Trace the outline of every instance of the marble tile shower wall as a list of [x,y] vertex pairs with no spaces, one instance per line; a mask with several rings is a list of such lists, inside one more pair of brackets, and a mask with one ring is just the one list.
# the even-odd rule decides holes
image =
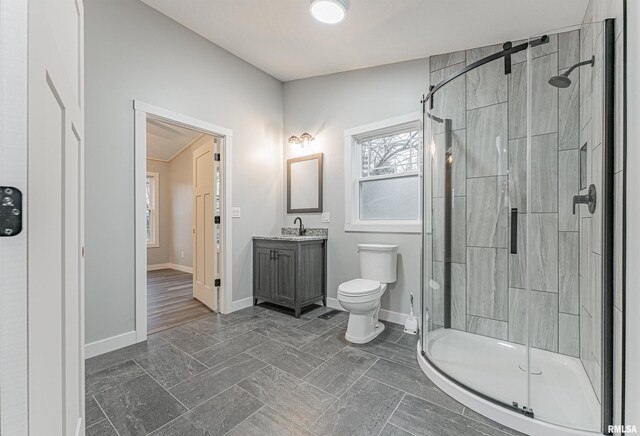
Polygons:
[[[435,95],[433,114],[452,119],[452,183],[453,193],[451,266],[452,272],[451,326],[456,329],[519,343],[528,343],[535,347],[576,357],[580,356],[579,219],[572,212],[572,197],[579,191],[580,101],[580,81],[576,76],[571,87],[560,92],[547,84],[549,78],[564,71],[580,59],[580,30],[551,35],[549,43],[532,49],[532,126],[530,211],[527,210],[527,54],[523,51],[513,56],[512,74],[504,75],[504,64],[501,59],[482,66],[451,82]],[[444,206],[445,137],[443,124],[432,123],[435,148],[432,178],[433,212],[433,278],[436,283],[444,283]],[[430,57],[430,82],[434,84],[461,68],[502,49],[501,44]],[[433,323],[438,327],[444,323],[443,287],[432,291]],[[510,254],[510,208],[518,209],[518,254]],[[526,268],[530,269],[531,289],[527,290],[525,284]],[[526,228],[531,246],[527,250]]]
[[[623,0],[592,0],[588,6],[581,29],[581,58],[588,59],[592,53],[595,57],[595,66],[591,69],[580,69],[580,97],[582,101],[580,115],[581,145],[586,147],[588,167],[588,183],[596,186],[597,192],[602,192],[603,127],[604,69],[604,19],[610,17],[615,18],[615,46],[614,137],[614,317],[614,423],[621,423],[622,349],[622,264],[623,252],[622,241],[624,154],[623,110],[624,106],[623,57]],[[582,206],[580,216],[580,357],[597,397],[601,399],[602,307],[601,287],[602,273],[602,213],[599,203],[593,216]]]

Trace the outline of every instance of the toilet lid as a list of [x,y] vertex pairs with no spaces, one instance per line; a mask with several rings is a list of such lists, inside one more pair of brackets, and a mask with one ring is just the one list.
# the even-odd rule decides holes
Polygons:
[[346,296],[365,296],[379,291],[380,287],[380,282],[375,280],[361,279],[356,279],[343,283],[339,286],[338,292]]

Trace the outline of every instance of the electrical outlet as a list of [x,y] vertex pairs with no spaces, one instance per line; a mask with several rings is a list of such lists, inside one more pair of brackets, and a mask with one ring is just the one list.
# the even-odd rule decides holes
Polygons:
[[323,212],[321,218],[322,223],[329,223],[330,221],[330,212]]
[[232,217],[235,218],[240,218],[241,216],[241,208],[239,207],[232,207]]

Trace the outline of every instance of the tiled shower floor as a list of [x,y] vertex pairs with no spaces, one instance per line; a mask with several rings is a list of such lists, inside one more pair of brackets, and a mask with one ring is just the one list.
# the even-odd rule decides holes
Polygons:
[[344,338],[348,314],[343,312],[328,320],[316,318],[329,309],[321,307],[305,313],[298,319],[286,313],[259,306],[249,308],[227,315],[214,315],[149,336],[149,341],[86,360],[86,407],[87,435],[235,435],[504,435],[517,433],[477,414],[449,397],[428,380],[419,368],[415,357],[417,336],[405,335],[401,326],[385,322],[387,328],[376,340],[364,345],[349,344]]

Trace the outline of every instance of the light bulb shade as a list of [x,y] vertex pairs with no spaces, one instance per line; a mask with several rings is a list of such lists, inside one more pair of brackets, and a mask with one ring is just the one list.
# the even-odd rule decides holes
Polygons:
[[315,139],[312,135],[307,132],[305,132],[299,137],[300,141],[303,148],[309,145],[309,143]]
[[296,137],[298,136],[292,135],[294,136],[289,137],[288,142],[291,143],[296,143],[294,144],[300,143],[300,138]]
[[340,22],[345,18],[349,5],[349,0],[312,0],[310,6],[310,12],[315,19],[323,23],[330,24],[335,24]]

